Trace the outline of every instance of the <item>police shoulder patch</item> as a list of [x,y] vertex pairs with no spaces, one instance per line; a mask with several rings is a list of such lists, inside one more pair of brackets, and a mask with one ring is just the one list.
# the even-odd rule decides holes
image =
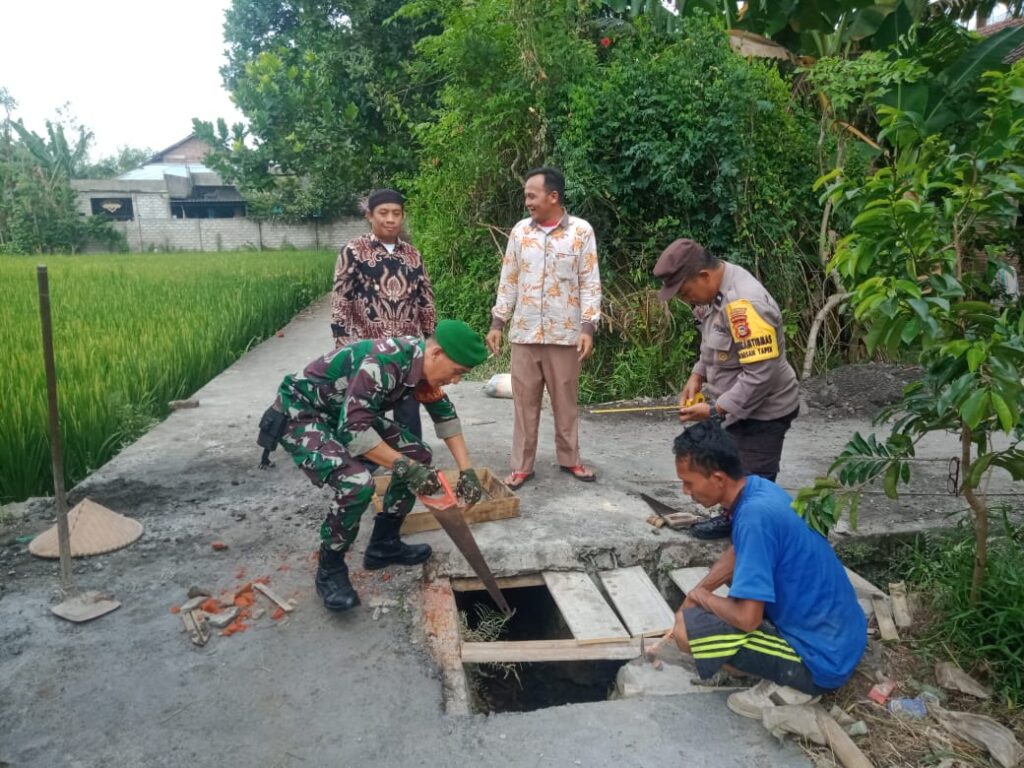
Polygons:
[[741,364],[747,364],[775,358],[780,354],[776,328],[761,317],[749,300],[741,299],[727,304],[725,309],[733,339],[739,345],[738,356]]

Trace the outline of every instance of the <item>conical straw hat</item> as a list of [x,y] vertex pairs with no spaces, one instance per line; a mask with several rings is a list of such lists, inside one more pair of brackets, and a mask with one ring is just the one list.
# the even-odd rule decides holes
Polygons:
[[[126,517],[88,499],[84,499],[68,513],[71,555],[75,557],[102,554],[120,549],[139,539],[144,527],[137,521]],[[29,542],[29,550],[33,555],[43,558],[59,558],[58,528],[56,524]]]

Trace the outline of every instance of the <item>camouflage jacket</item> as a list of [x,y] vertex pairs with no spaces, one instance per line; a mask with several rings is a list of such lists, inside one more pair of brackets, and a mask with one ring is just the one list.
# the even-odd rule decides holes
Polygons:
[[[413,396],[418,387],[427,388],[423,375],[425,340],[412,336],[400,336],[376,341],[364,340],[345,346],[310,363],[301,373],[286,376],[279,389],[279,404],[290,419],[317,418],[330,424],[335,431],[336,437],[353,456],[362,455],[383,441],[375,426],[377,420],[408,396]],[[443,439],[461,434],[461,426],[454,406],[446,394],[437,399],[419,396],[434,423],[437,436]]]

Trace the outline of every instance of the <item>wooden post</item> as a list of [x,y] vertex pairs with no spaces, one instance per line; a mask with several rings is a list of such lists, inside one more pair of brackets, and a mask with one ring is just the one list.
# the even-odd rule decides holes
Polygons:
[[37,269],[43,348],[47,387],[50,441],[55,498],[57,510],[58,539],[60,556],[60,578],[61,588],[66,594],[72,590],[72,572],[69,529],[67,515],[68,511],[65,495],[61,439],[59,425],[57,389],[54,359],[47,269],[46,265],[39,265]]

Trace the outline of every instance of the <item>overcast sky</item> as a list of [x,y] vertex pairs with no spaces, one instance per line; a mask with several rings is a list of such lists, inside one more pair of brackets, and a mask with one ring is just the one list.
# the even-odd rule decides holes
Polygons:
[[161,150],[190,134],[192,117],[210,120],[223,116],[230,123],[242,120],[222,86],[218,68],[224,63],[223,20],[231,0],[178,0],[174,3],[146,0],[109,4],[70,0],[0,0],[0,87],[5,87],[19,104],[14,116],[22,118],[28,128],[43,134],[45,118],[53,119],[59,106],[70,101],[70,113],[95,134],[91,158],[112,155],[120,145]]

